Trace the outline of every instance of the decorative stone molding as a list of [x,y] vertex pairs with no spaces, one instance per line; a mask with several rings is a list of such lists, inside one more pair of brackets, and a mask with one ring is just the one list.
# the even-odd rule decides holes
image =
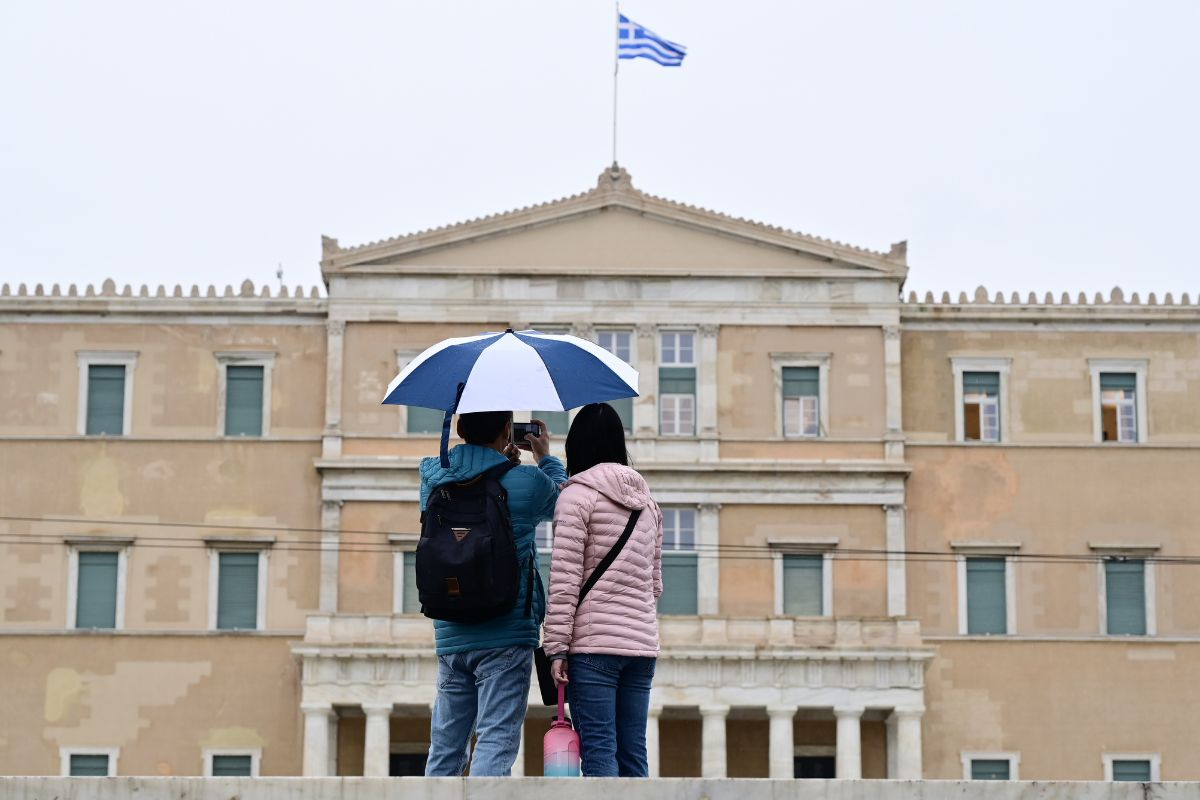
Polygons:
[[[115,282],[110,278],[103,281],[99,289],[88,283],[81,294],[76,284],[69,284],[65,290],[61,284],[52,284],[48,292],[44,284],[37,283],[31,294],[25,283],[19,284],[14,292],[8,283],[0,284],[0,298],[94,298],[135,297],[131,285],[127,284],[118,295]],[[248,279],[242,282],[236,292],[231,285],[225,286],[224,298],[261,299],[303,299],[306,294],[304,288],[298,284],[290,294],[286,286],[281,286],[274,292],[269,284],[264,284],[256,294],[254,282]],[[169,292],[166,285],[159,284],[154,290],[144,284],[139,287],[136,297],[161,301],[167,301],[185,298],[184,287],[177,283]],[[312,285],[307,294],[308,299],[322,299],[321,289]],[[201,286],[193,284],[187,298],[202,298]],[[217,298],[217,288],[210,284],[203,296]]]
[[1124,291],[1119,287],[1114,287],[1106,298],[1100,293],[1096,293],[1091,300],[1081,291],[1073,301],[1069,293],[1063,292],[1056,302],[1053,293],[1047,292],[1039,299],[1036,293],[1030,291],[1024,301],[1017,292],[1012,292],[1008,300],[999,291],[992,295],[984,286],[979,286],[969,299],[966,292],[960,292],[956,301],[952,301],[949,292],[943,292],[938,300],[932,291],[927,291],[920,300],[916,291],[910,291],[903,303],[908,306],[953,306],[972,305],[997,306],[1101,306],[1138,306],[1195,307],[1200,306],[1200,293],[1194,304],[1188,292],[1183,292],[1177,304],[1173,293],[1167,292],[1160,303],[1156,293],[1151,292],[1143,302],[1136,291],[1127,299]]

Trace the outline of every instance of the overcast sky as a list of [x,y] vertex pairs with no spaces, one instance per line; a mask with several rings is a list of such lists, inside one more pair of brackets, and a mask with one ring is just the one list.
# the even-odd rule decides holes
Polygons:
[[[614,7],[603,0],[476,2],[212,2],[4,2],[0,15],[0,282],[218,283],[273,281],[278,262],[289,285],[318,283],[321,233],[353,245],[588,190],[611,157]],[[653,194],[874,249],[908,238],[911,290],[1038,290],[1200,292],[1200,2],[1013,1],[999,2],[813,2],[625,0],[623,13],[689,49],[678,70],[641,60],[621,64],[619,157],[638,187]]]

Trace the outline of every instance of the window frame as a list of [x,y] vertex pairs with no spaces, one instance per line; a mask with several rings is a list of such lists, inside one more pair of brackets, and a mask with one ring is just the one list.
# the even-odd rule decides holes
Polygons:
[[[1009,376],[1011,365],[1011,357],[950,356],[954,387],[955,442],[973,445],[991,445],[1008,443],[1010,427]],[[965,440],[965,418],[964,411],[965,393],[963,383],[965,372],[999,372],[999,385],[997,399],[999,407],[999,437],[995,440]]]
[[[1109,544],[1089,542],[1089,549],[1097,555],[1099,631],[1104,636],[1131,638],[1140,638],[1157,636],[1156,570],[1152,559],[1161,549],[1161,545]],[[1121,558],[1143,561],[1143,566],[1145,634],[1108,633],[1107,572],[1105,566],[1107,560]]]
[[[596,339],[596,345],[607,351],[615,357],[621,359],[631,366],[634,366],[634,362],[636,358],[636,331],[629,327],[613,326],[596,328],[594,332]],[[605,334],[609,334],[615,336],[622,334],[629,337],[629,358],[623,358],[617,353],[600,343],[600,337]]]
[[[958,625],[958,635],[963,636],[995,637],[1017,635],[1016,617],[1017,613],[1016,567],[1016,556],[1021,546],[1021,543],[995,542],[958,542],[951,542],[951,549],[956,553]],[[1003,634],[969,634],[967,571],[967,558],[1004,558],[1005,566],[1005,603],[1006,629]]]
[[1021,757],[1019,752],[1008,751],[1004,752],[964,751],[960,753],[963,770],[963,781],[973,781],[971,774],[972,762],[976,760],[995,760],[1008,762],[1010,774],[1008,780],[1012,781],[1020,780],[1019,769]]
[[[1130,446],[1148,442],[1148,409],[1147,376],[1149,360],[1144,358],[1089,358],[1088,362],[1091,379],[1093,430],[1093,442],[1107,446]],[[1133,373],[1136,377],[1135,415],[1136,423],[1135,439],[1129,442],[1111,441],[1103,441],[1103,420],[1101,382],[1101,373]]]
[[203,778],[213,778],[213,764],[215,756],[251,756],[251,777],[255,778],[260,777],[260,769],[262,748],[204,748],[202,752],[203,762]]
[[[790,440],[807,440],[828,438],[830,434],[829,425],[829,380],[832,358],[832,353],[788,352],[773,352],[769,354],[774,379],[775,431],[774,436],[779,439]],[[796,434],[788,434],[785,427],[785,420],[783,389],[783,371],[785,367],[811,368],[815,366],[818,370],[818,433],[814,435]]]
[[[703,563],[699,549],[701,526],[701,511],[696,505],[684,503],[662,504],[659,509],[663,514],[663,543],[660,551],[665,564],[668,559],[690,556],[693,560],[696,573],[696,592],[695,603],[696,611],[694,615],[684,614],[664,614],[658,611],[658,616],[684,617],[689,616],[704,616],[706,605],[703,601],[702,592]],[[676,517],[676,524],[670,529],[675,538],[675,544],[668,547],[666,519],[668,511],[673,513],[688,512],[692,513],[692,543],[690,547],[682,548],[678,546],[678,532],[681,528]],[[663,591],[667,591],[665,577]]]
[[[208,630],[213,633],[238,635],[266,631],[268,587],[269,573],[269,551],[274,542],[274,537],[251,538],[209,538],[205,540],[209,550]],[[248,551],[259,555],[258,561],[256,623],[254,629],[242,628],[236,629],[218,628],[220,555],[224,553],[247,553]]]
[[[79,385],[77,419],[77,436],[96,437],[132,436],[132,410],[134,377],[139,351],[98,351],[82,350],[76,351],[79,375]],[[89,370],[90,366],[121,366],[125,367],[122,430],[121,434],[87,434],[87,423],[89,396]]]
[[1149,761],[1151,770],[1150,782],[1161,782],[1161,753],[1144,753],[1102,753],[1102,762],[1104,770],[1104,780],[1110,782],[1114,781],[1113,775],[1114,761]]
[[833,580],[832,563],[839,539],[835,537],[823,538],[793,539],[767,539],[767,545],[771,552],[774,581],[773,602],[774,617],[785,617],[784,562],[784,555],[793,555],[822,556],[822,608],[818,618],[828,618],[833,616]]
[[[266,438],[270,436],[271,422],[271,391],[274,362],[277,354],[269,351],[230,351],[213,353],[218,365],[218,392],[217,437],[231,440]],[[227,370],[228,366],[262,366],[263,372],[261,431],[258,436],[226,434],[227,394],[228,379]]]
[[[66,630],[124,630],[128,567],[128,550],[134,541],[134,537],[69,537],[64,540],[68,548],[67,618]],[[79,552],[114,552],[118,553],[116,600],[116,608],[113,629],[77,628],[78,604]]]
[[404,558],[406,553],[415,553],[416,547],[420,537],[420,533],[394,533],[388,535],[388,542],[393,545],[393,596],[392,613],[396,615],[411,616],[420,614],[419,608],[414,612],[408,612],[404,610],[405,577]]
[[120,747],[91,747],[72,746],[59,748],[61,777],[72,777],[70,773],[70,761],[72,755],[104,755],[108,757],[108,771],[107,776],[74,776],[78,777],[116,777],[120,751]]
[[[656,383],[659,387],[658,396],[657,431],[659,436],[673,438],[696,438],[700,429],[699,415],[700,367],[697,357],[697,349],[699,342],[699,331],[695,328],[661,328],[656,331]],[[689,368],[693,370],[694,385],[692,394],[664,394],[661,390],[661,372],[662,368]],[[679,409],[677,404],[674,410],[675,429],[672,433],[665,430],[663,416],[665,408],[665,400],[669,397],[677,399],[687,397],[692,398],[692,422],[691,431],[679,432]],[[691,336],[691,360],[683,361],[678,359],[679,347],[678,338],[676,338],[674,348],[674,360],[667,362],[664,358],[664,337],[669,334],[677,337],[682,334]]]

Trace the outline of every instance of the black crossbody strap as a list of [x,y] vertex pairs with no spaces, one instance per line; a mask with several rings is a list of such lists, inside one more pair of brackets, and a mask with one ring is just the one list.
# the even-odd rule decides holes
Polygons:
[[618,540],[598,565],[581,589],[577,606],[581,605],[585,597],[619,555],[632,533],[641,514],[642,509],[636,509],[631,514],[623,532]]

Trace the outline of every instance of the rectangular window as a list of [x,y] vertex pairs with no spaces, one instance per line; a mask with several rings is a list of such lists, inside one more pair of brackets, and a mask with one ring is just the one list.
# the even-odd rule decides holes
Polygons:
[[698,567],[695,549],[696,537],[696,509],[663,508],[663,550],[662,569],[663,591],[658,604],[659,613],[665,615],[694,615],[698,613]]
[[685,332],[663,332],[660,336],[660,365],[694,365],[695,339],[694,332]]
[[782,367],[784,436],[815,437],[821,435],[820,425],[819,392],[819,367]]
[[969,441],[996,442],[1000,440],[1000,372],[962,372],[963,422],[963,439]]
[[[601,330],[597,332],[597,341],[599,346],[626,362],[631,364],[632,346],[632,334],[628,331]],[[626,433],[633,433],[633,397],[607,401],[618,413],[623,423]]]
[[972,759],[970,765],[970,780],[1010,780],[1011,770],[1011,762],[1006,759]]
[[794,616],[821,616],[824,612],[823,604],[824,592],[824,571],[825,557],[821,555],[788,555],[783,555],[783,610],[785,615]]
[[1153,780],[1152,775],[1152,764],[1150,760],[1144,759],[1113,759],[1112,764],[1112,781],[1121,781],[1149,782]]
[[404,572],[403,581],[402,614],[419,614],[421,607],[415,573],[415,552],[410,551],[402,553],[402,568]]
[[1145,561],[1141,559],[1109,558],[1104,563],[1105,578],[1106,624],[1106,633],[1116,635],[1146,635],[1146,612]]
[[553,523],[547,520],[538,524],[535,530],[535,535],[539,574],[544,588],[548,597],[551,571],[553,540]]
[[225,436],[263,436],[264,367],[260,365],[252,366],[225,365],[226,377]]
[[249,777],[253,776],[252,755],[219,755],[213,754],[211,777]]
[[695,431],[696,372],[694,367],[662,367],[659,371],[660,417],[660,432],[664,435],[692,436]]
[[105,777],[110,775],[110,754],[88,754],[74,753],[69,756],[69,776],[75,777],[94,776]]
[[223,552],[218,555],[218,570],[217,629],[227,630],[254,629],[258,628],[259,568],[260,553],[254,552]]
[[1100,407],[1102,441],[1127,442],[1138,442],[1137,419],[1137,373],[1125,373],[1102,372],[1099,377],[1100,381]]
[[119,552],[95,552],[83,551],[78,553],[75,627],[81,629],[116,629],[119,564],[120,556]]
[[966,562],[967,622],[967,635],[1007,634],[1007,624],[1006,559],[1002,557],[967,557]]
[[124,435],[124,428],[126,381],[126,365],[90,364],[87,369],[87,396],[86,423],[85,434],[90,435]]

